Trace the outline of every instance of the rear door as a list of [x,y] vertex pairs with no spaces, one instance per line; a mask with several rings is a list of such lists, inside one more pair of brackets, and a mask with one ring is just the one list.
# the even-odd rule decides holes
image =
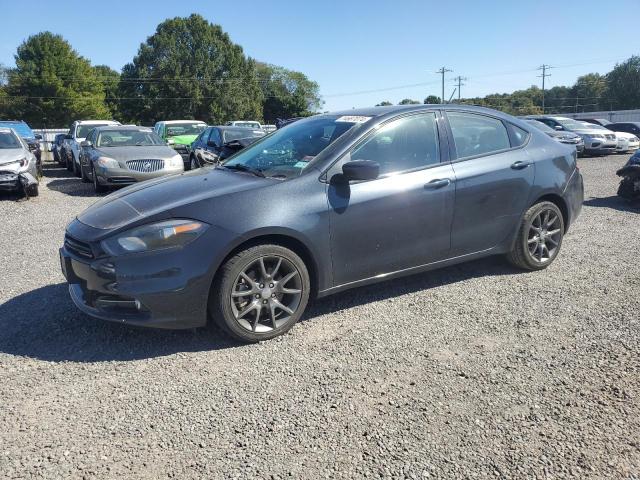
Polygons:
[[458,256],[486,250],[497,245],[511,234],[527,205],[531,186],[535,175],[535,166],[523,147],[528,140],[528,132],[490,115],[459,111],[447,111],[446,115],[452,138],[452,164],[456,180],[455,205],[451,236],[451,256]]
[[[341,285],[401,270],[446,258],[450,247],[450,233],[453,210],[454,191],[453,170],[450,164],[441,162],[442,144],[438,134],[439,114],[431,111],[389,121],[358,144],[328,172],[328,193],[334,285]],[[340,175],[342,164],[352,160],[371,160],[380,164],[380,176],[373,180],[347,183],[331,180]]]

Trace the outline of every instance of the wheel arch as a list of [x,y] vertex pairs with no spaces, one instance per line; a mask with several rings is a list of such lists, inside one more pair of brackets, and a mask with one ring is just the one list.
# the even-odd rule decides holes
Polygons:
[[563,219],[564,229],[564,233],[566,233],[569,227],[570,220],[569,215],[569,209],[567,204],[564,198],[560,195],[556,193],[546,193],[546,194],[539,196],[528,208],[536,204],[544,201],[548,201],[556,205],[559,209],[562,215]]

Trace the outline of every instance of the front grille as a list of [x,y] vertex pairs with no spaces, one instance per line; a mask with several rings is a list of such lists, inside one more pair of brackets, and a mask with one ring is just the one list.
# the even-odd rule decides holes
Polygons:
[[615,135],[616,134],[605,134],[605,138],[608,140],[614,140],[616,138]]
[[65,235],[64,245],[67,250],[71,253],[81,257],[88,258],[94,258],[93,252],[90,245],[84,242],[79,241],[68,235]]
[[144,159],[142,160],[132,160],[125,162],[128,168],[133,171],[145,173],[149,173],[158,171],[164,169],[164,160],[160,159]]

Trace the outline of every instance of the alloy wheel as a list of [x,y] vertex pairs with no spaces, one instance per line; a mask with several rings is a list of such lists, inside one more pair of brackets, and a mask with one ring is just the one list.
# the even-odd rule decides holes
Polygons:
[[529,229],[527,242],[528,252],[532,259],[540,263],[546,263],[552,260],[557,252],[561,240],[562,232],[562,224],[559,215],[554,211],[550,209],[542,209],[532,220]]
[[286,324],[300,305],[303,291],[301,274],[292,262],[280,256],[262,256],[248,264],[240,273],[235,280],[230,294],[231,308],[236,321],[243,328],[251,332],[262,333],[270,332]]

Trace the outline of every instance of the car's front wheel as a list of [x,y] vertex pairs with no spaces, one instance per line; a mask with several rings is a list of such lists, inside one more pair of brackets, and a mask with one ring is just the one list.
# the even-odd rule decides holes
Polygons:
[[193,170],[199,168],[200,166],[198,163],[196,158],[195,155],[191,155],[190,160],[190,169]]
[[214,283],[209,302],[209,311],[215,322],[231,336],[244,342],[252,343],[273,338],[286,332],[299,320],[307,305],[310,293],[310,282],[308,270],[304,262],[295,252],[278,245],[258,245],[239,252],[228,260],[222,267]]
[[513,249],[507,256],[510,262],[517,267],[528,270],[541,270],[550,265],[557,256],[562,244],[564,232],[564,221],[561,210],[553,203],[548,201],[543,201],[532,206],[525,214],[522,220]]
[[104,193],[107,189],[108,188],[104,186],[99,183],[95,169],[93,165],[94,164],[91,164],[91,168],[93,184],[95,193]]

